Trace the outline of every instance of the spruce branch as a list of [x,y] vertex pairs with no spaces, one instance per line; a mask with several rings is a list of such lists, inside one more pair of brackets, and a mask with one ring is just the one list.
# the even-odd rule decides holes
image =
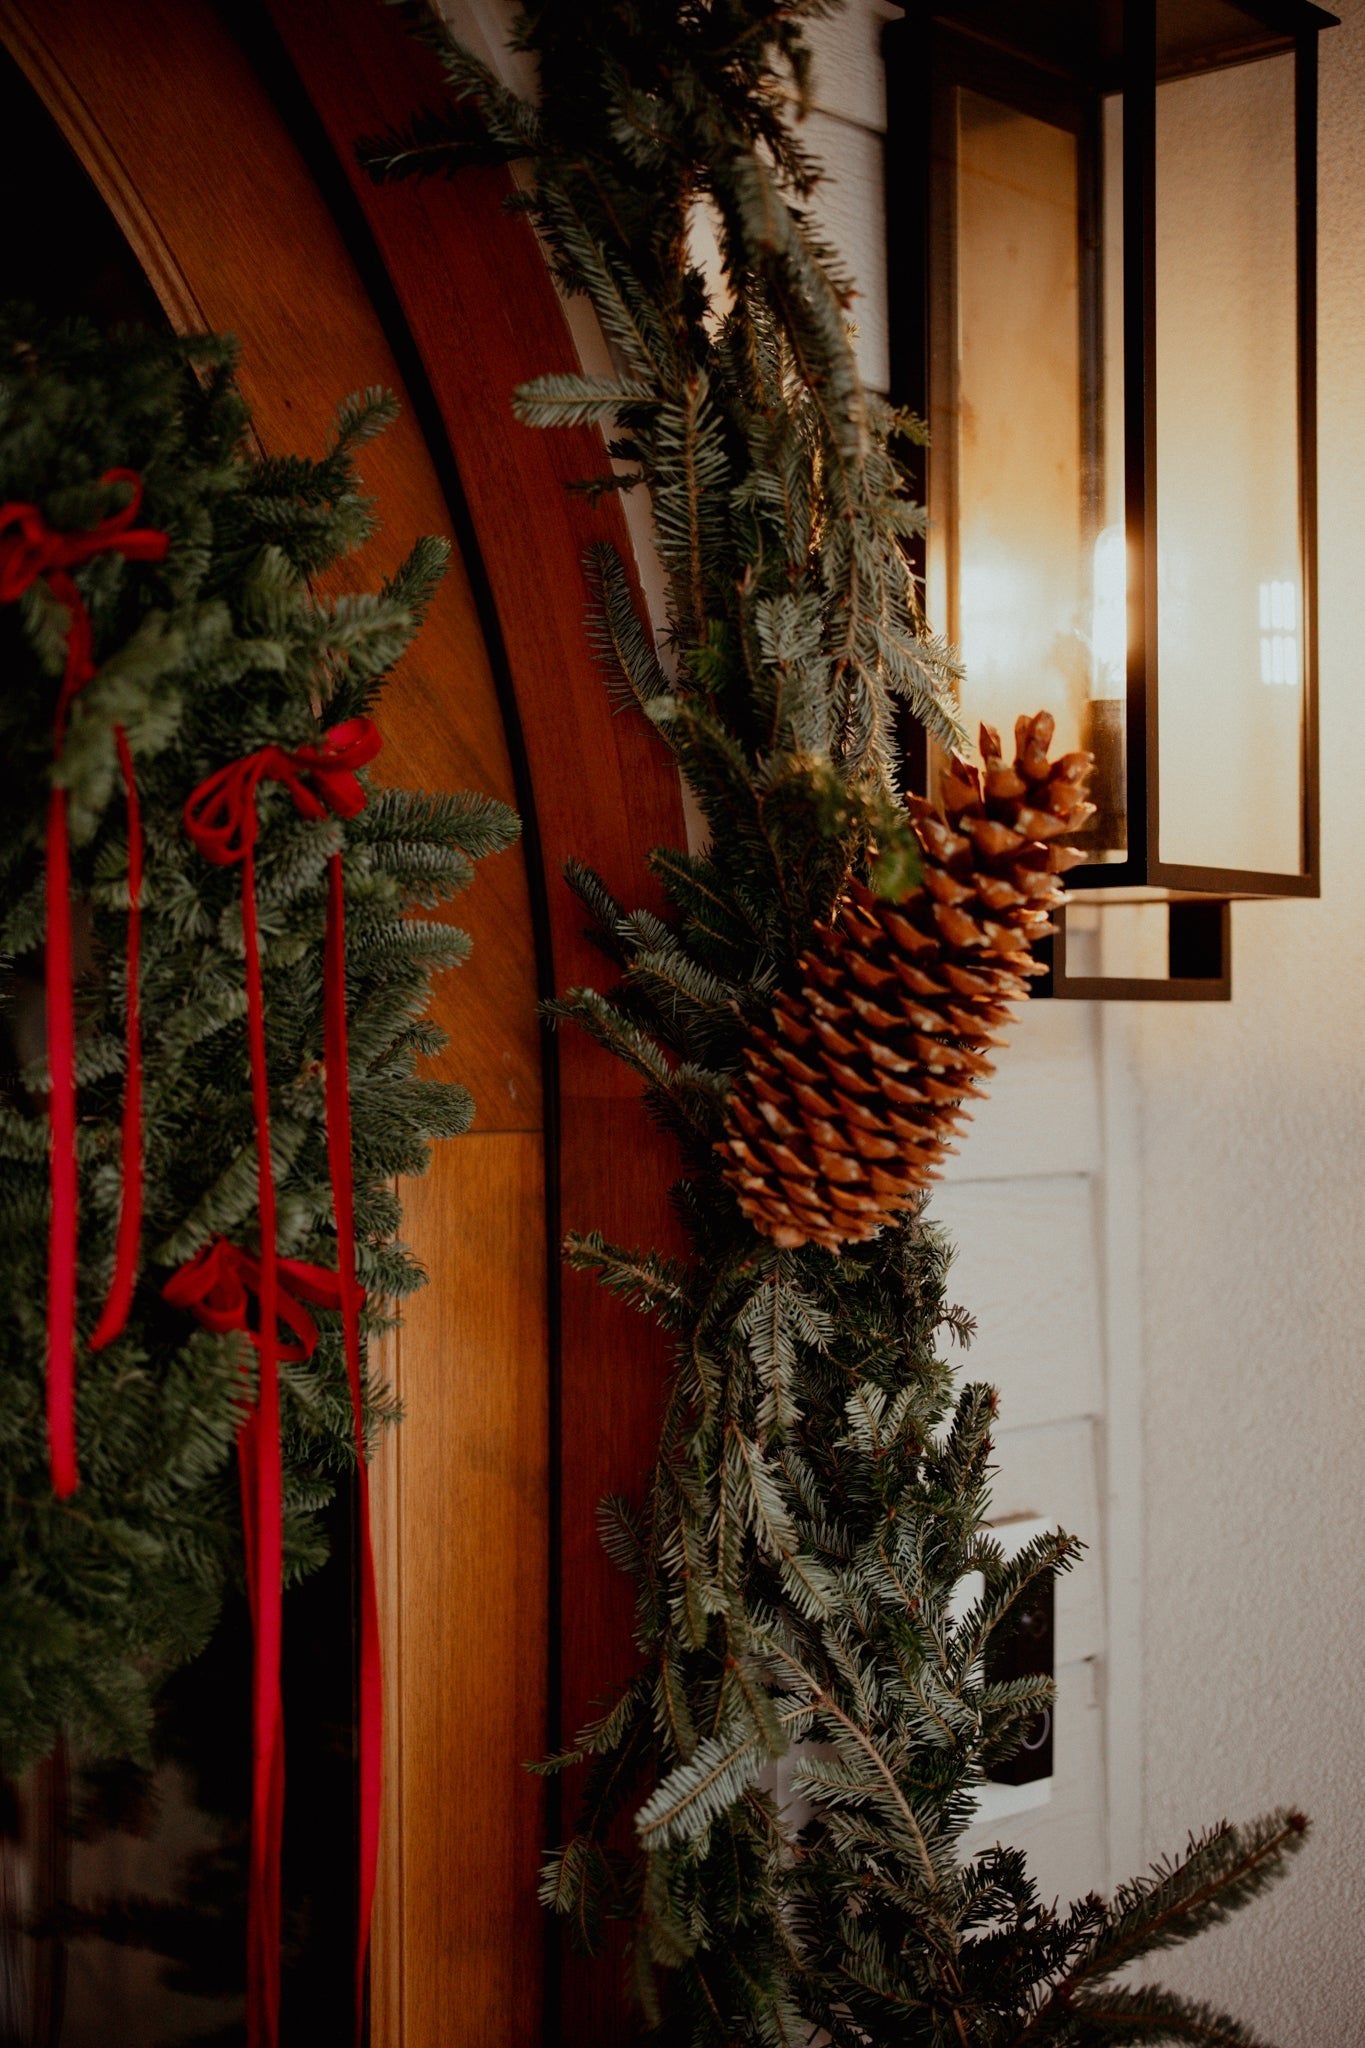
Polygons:
[[[907,711],[946,749],[960,749],[956,655],[926,624],[908,549],[924,525],[899,455],[924,429],[863,388],[848,328],[851,287],[811,219],[819,173],[794,126],[810,90],[804,31],[824,0],[720,0],[642,9],[630,0],[535,0],[518,33],[539,67],[540,105],[523,105],[430,22],[457,105],[478,111],[492,148],[526,150],[525,201],[562,289],[587,296],[613,360],[610,376],[543,376],[520,391],[519,416],[537,425],[605,423],[601,470],[583,488],[647,492],[666,590],[658,645],[615,554],[590,552],[588,636],[615,702],[648,718],[694,794],[708,843],[651,854],[666,911],[635,912],[580,863],[567,872],[619,977],[610,991],[569,990],[548,1011],[587,1030],[639,1076],[648,1110],[678,1138],[686,1259],[611,1245],[579,1218],[565,1256],[660,1323],[672,1346],[657,1458],[643,1502],[604,1507],[602,1540],[635,1584],[639,1690],[611,1704],[567,1755],[588,1757],[578,1827],[547,1869],[545,1897],[591,1945],[605,1916],[632,1922],[631,1977],[647,2026],[690,2048],[807,2042],[823,2033],[835,2047],[982,2048],[1163,2038],[1239,2042],[1231,2023],[1159,1993],[1109,1992],[1111,1972],[1237,1907],[1278,1869],[1290,1844],[1258,1831],[1221,1831],[1113,1902],[1045,1907],[1017,1851],[962,1852],[977,1789],[1051,1691],[1047,1680],[992,1681],[984,1653],[1033,1585],[1071,1565],[1079,1546],[1057,1530],[1008,1564],[986,1531],[998,1399],[989,1387],[959,1384],[936,1347],[971,1340],[972,1318],[946,1296],[949,1248],[911,1203],[864,1242],[780,1249],[750,1228],[715,1153],[749,1032],[860,886],[891,907],[922,882],[920,844],[898,785],[898,728]],[[801,1050],[823,991],[813,985],[781,1046],[817,1140],[831,1151],[858,1075],[836,1045],[828,1102]],[[832,1030],[878,1009],[876,966],[823,1015]],[[715,225],[720,273],[702,274],[690,230],[701,209]],[[633,1801],[635,1856],[615,1864],[605,1830]],[[982,1595],[959,1619],[953,1593],[975,1571]],[[457,132],[428,131],[444,167],[457,161]],[[779,1144],[782,1100],[754,1092]],[[787,1804],[764,1775],[783,1754]]]
[[1301,1851],[1310,1829],[1306,1818],[1297,1811],[1283,1809],[1240,1828],[1225,1822],[1190,1840],[1183,1856],[1156,1864],[1150,1874],[1118,1888],[1106,1925],[1069,1975],[1071,1989],[1108,1976],[1150,1953],[1188,1941],[1210,1926],[1220,1924],[1282,1876],[1289,1858]]
[[610,691],[618,702],[633,702],[647,714],[651,705],[668,694],[669,683],[648,634],[639,617],[620,558],[610,544],[598,543],[588,550],[584,563],[592,599],[588,623],[589,637]]
[[1062,2031],[1045,2037],[1081,2048],[1099,2048],[1105,2043],[1152,2044],[1172,2048],[1181,2043],[1198,2044],[1198,2048],[1268,2048],[1265,2039],[1234,2018],[1202,2002],[1189,2001],[1157,1987],[1115,1988],[1078,1997],[1068,2010]]
[[[396,413],[391,394],[372,387],[345,399],[323,454],[254,460],[242,447],[249,420],[230,378],[235,350],[223,340],[100,331],[0,308],[0,496],[79,530],[111,510],[106,470],[135,468],[145,486],[140,518],[169,536],[164,563],[101,561],[76,568],[98,671],[75,708],[61,766],[72,829],[74,893],[89,926],[89,958],[79,981],[80,1328],[89,1330],[111,1267],[121,1194],[120,1121],[126,1084],[127,822],[115,775],[114,726],[124,727],[133,750],[146,846],[139,981],[144,1060],[142,1268],[123,1335],[80,1361],[78,1403],[83,1482],[74,1502],[49,1499],[41,1398],[47,1239],[47,1062],[30,966],[45,942],[43,811],[51,774],[52,667],[62,668],[67,621],[45,599],[13,607],[0,735],[15,790],[0,827],[0,1031],[0,1145],[6,1276],[0,1367],[9,1396],[0,1445],[0,1746],[15,1773],[67,1731],[90,1755],[147,1757],[152,1694],[169,1672],[202,1649],[242,1562],[233,1451],[252,1390],[254,1356],[242,1338],[197,1331],[161,1299],[166,1274],[219,1233],[255,1248],[257,1189],[247,1067],[239,878],[195,854],[181,827],[186,796],[209,774],[260,746],[299,748],[368,706],[412,638],[448,559],[443,541],[421,540],[382,591],[319,599],[308,578],[341,560],[374,526],[354,458]],[[468,885],[476,858],[510,844],[518,825],[506,808],[482,797],[373,789],[357,818],[306,823],[277,788],[260,797],[257,866],[279,1250],[334,1270],[338,1259],[322,1085],[325,866],[340,853],[348,908],[347,980],[359,1272],[376,1305],[409,1294],[425,1276],[400,1240],[392,1177],[424,1167],[432,1141],[467,1125],[472,1107],[465,1090],[419,1078],[414,1062],[438,1037],[424,1021],[433,973],[462,959],[468,940],[450,925],[409,917]],[[291,1580],[323,1562],[322,1512],[355,1463],[349,1396],[336,1328],[326,1314],[315,1360],[282,1371],[285,1552]],[[391,1399],[370,1386],[363,1429],[371,1442],[394,1417]],[[375,1306],[364,1319],[368,1333],[393,1325]]]

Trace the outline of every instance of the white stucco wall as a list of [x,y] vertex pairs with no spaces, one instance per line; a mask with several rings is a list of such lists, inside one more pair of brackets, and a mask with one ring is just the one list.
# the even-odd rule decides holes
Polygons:
[[1362,1201],[1365,1196],[1365,801],[1365,149],[1365,3],[1333,0],[1343,23],[1321,39],[1320,441],[1323,896],[1321,902],[1237,906],[1234,915],[1234,998],[1230,1006],[1147,1006],[1133,1022],[1140,1107],[1143,1228],[1145,1552],[1144,1818],[1147,1853],[1180,1846],[1186,1826],[1294,1800],[1314,1818],[1315,1833],[1291,1877],[1272,1895],[1161,1968],[1163,1977],[1240,2012],[1278,2048],[1346,2048],[1365,2041],[1365,1687],[1365,1270]]
[[[1137,1697],[1108,1702],[1109,1826],[1113,1872],[1182,1846],[1188,1829],[1292,1801],[1313,1817],[1314,1835],[1285,1883],[1221,1930],[1157,1961],[1164,1980],[1230,2008],[1277,2048],[1365,2048],[1365,1572],[1365,612],[1365,0],[1335,0],[1343,24],[1322,38],[1319,349],[1323,900],[1236,907],[1232,1005],[1131,1005],[1106,1010],[1106,1070],[1133,1117],[1103,1120],[1100,1183],[1125,1182],[1117,1239],[1096,1250],[1099,1284],[1124,1312],[1124,1344],[1109,1343],[1109,1419],[1141,1420],[1141,1516],[1115,1516],[1114,1492],[1131,1454],[1114,1441],[1107,1536],[1141,1575],[1141,1661],[1124,1660]],[[851,0],[846,12],[818,30],[816,144],[835,175],[828,220],[864,290],[858,312],[865,369],[877,381],[885,349],[881,194],[868,174],[885,114],[876,58],[880,0]],[[993,1104],[992,1130],[1031,1131],[1040,1076],[1024,1030]],[[1110,1559],[1111,1629],[1132,1631],[1128,1603]],[[1078,1046],[1070,1072],[1078,1094],[1089,1086],[1089,1054]],[[956,1218],[964,1272],[974,1252],[966,1218]],[[1046,1162],[1019,1159],[1009,1171],[1041,1173]]]

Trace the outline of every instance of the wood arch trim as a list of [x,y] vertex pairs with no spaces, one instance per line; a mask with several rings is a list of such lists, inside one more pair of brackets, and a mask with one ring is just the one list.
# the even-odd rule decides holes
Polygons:
[[[557,878],[557,860],[590,847],[612,889],[638,896],[648,852],[665,838],[681,844],[685,831],[677,769],[641,721],[613,716],[582,631],[587,598],[581,560],[589,544],[607,540],[631,561],[625,525],[613,500],[595,504],[567,487],[606,466],[600,435],[588,427],[544,433],[515,423],[510,404],[517,384],[540,373],[579,367],[562,309],[530,225],[505,213],[513,184],[505,170],[468,169],[455,178],[376,188],[356,166],[354,142],[442,96],[435,57],[412,40],[395,14],[366,0],[264,0],[264,6],[364,220],[432,389],[458,469],[502,628],[529,759],[548,874]],[[551,887],[549,904],[559,982],[599,977],[600,955],[582,934],[582,914],[564,887]],[[566,1090],[635,1097],[638,1085],[623,1066],[583,1042],[583,1062],[562,1057]]]
[[[441,476],[397,353],[378,316],[342,229],[243,49],[203,0],[126,0],[115,10],[88,0],[0,0],[0,32],[86,168],[176,329],[236,332],[243,346],[239,376],[261,443],[270,451],[323,451],[339,398],[362,383],[387,384],[405,401],[397,423],[364,451],[361,474],[381,513],[379,530],[331,579],[341,587],[364,586],[391,574],[418,533],[443,533],[453,542],[453,561],[417,644],[383,703],[381,774],[393,780],[461,782],[522,803],[489,629],[476,600],[477,554],[452,517],[449,480]],[[451,914],[475,939],[470,968],[437,992],[438,1019],[453,1035],[444,1070],[474,1091],[483,1130],[540,1129],[541,1045],[526,993],[536,986],[535,933],[526,866],[516,856],[489,865]]]
[[[425,451],[386,436],[365,469],[386,514],[388,543],[445,522],[439,498],[405,499],[404,470],[436,462],[476,582],[487,579],[483,639],[502,645],[510,687],[505,724],[523,739],[526,774],[515,779],[502,725],[409,678],[403,736],[389,756],[405,778],[440,779],[447,742],[459,758],[458,779],[516,797],[539,829],[526,850],[538,871],[494,863],[459,914],[475,933],[474,965],[456,991],[454,1065],[483,1092],[482,1134],[451,1148],[417,1194],[412,1221],[449,1260],[408,1326],[434,1387],[446,1362],[482,1342],[489,1265],[499,1267],[497,1313],[472,1414],[499,1472],[469,1495],[510,1562],[494,1586],[476,1586],[464,1615],[401,1611],[399,1740],[389,1764],[399,1799],[386,1850],[387,1912],[376,1976],[376,2040],[386,2048],[435,2048],[457,2012],[469,2036],[525,2045],[541,2036],[540,1920],[532,1898],[540,1809],[519,1761],[580,1723],[594,1699],[630,1667],[629,1592],[600,1556],[595,1509],[605,1491],[638,1489],[656,1442],[663,1359],[645,1324],[581,1277],[558,1286],[559,1219],[633,1242],[669,1243],[671,1148],[644,1122],[630,1077],[577,1033],[559,1040],[547,1073],[548,1174],[542,1171],[531,903],[544,891],[542,984],[598,980],[602,968],[559,870],[570,854],[588,860],[626,900],[639,900],[648,849],[685,838],[674,766],[638,720],[613,717],[583,634],[583,550],[603,538],[630,554],[618,508],[567,494],[566,483],[602,465],[593,433],[538,435],[512,422],[510,392],[524,377],[575,364],[561,309],[528,225],[505,218],[506,174],[472,171],[453,184],[374,191],[354,168],[353,138],[406,115],[440,90],[433,61],[376,0],[121,0],[0,0],[0,28],[103,189],[121,189],[121,217],[173,319],[230,328],[254,247],[305,289],[319,236],[333,239],[391,299],[381,310],[387,353],[372,375],[430,392]],[[287,295],[250,334],[245,384],[268,446],[318,445],[323,423],[306,423],[290,396],[313,337]],[[443,1469],[425,1435],[410,1424],[400,1484],[387,1499],[395,1554],[421,1518],[432,1586],[469,1580],[470,1548],[438,1493]],[[595,2048],[629,2038],[613,1969],[585,1977],[550,1961],[548,2035]],[[472,1762],[454,1710],[433,1702],[445,1667],[425,1639],[453,1629],[486,1735]],[[450,625],[488,706],[487,659],[469,629],[479,607],[457,567]],[[314,177],[350,201],[295,219],[290,148],[302,146]],[[182,261],[166,221],[190,217],[220,244],[221,261]],[[262,154],[263,115],[234,128],[234,106],[259,103],[264,81],[284,116]],[[509,1811],[480,1839],[490,1773]],[[357,573],[383,573],[384,535]],[[488,1919],[494,1833],[500,1894]]]
[[[358,169],[353,144],[442,96],[439,67],[389,10],[369,0],[264,0],[264,8],[364,221],[432,390],[457,465],[502,631],[524,741],[544,871],[555,988],[602,980],[602,957],[583,935],[583,911],[561,878],[567,858],[586,859],[625,902],[641,901],[652,847],[687,842],[677,767],[640,719],[614,716],[586,642],[583,555],[593,541],[608,540],[632,563],[625,523],[614,500],[594,504],[567,486],[602,469],[605,455],[595,430],[538,433],[513,421],[512,391],[532,375],[579,367],[562,309],[530,225],[505,213],[513,182],[504,171],[468,170],[455,179],[377,189]],[[634,1666],[631,1588],[603,1557],[596,1531],[597,1504],[609,1491],[639,1492],[657,1443],[666,1355],[652,1328],[582,1275],[552,1281],[558,1357],[553,1406],[551,1745],[557,1748]],[[674,1148],[642,1115],[635,1078],[576,1030],[556,1039],[549,1235],[553,1253],[563,1227],[596,1227],[624,1243],[681,1247],[666,1192],[678,1169]],[[563,2048],[608,2048],[635,2038],[618,1947],[593,1967],[564,1952],[549,1929],[546,2034]]]

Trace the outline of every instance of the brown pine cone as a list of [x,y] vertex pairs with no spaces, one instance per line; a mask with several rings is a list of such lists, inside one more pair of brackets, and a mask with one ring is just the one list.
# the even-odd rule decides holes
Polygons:
[[777,998],[768,1021],[753,1030],[728,1105],[723,1172],[756,1229],[782,1247],[816,1242],[831,1249],[870,1238],[934,1179],[951,1137],[994,1068],[982,1048],[998,1046],[1013,1003],[1028,995],[1028,978],[1046,971],[1029,949],[1054,929],[1047,913],[1061,900],[1060,875],[1087,857],[1059,840],[1091,816],[1085,790],[1093,758],[1083,752],[1047,759],[1055,721],[1045,711],[1015,723],[1016,758],[1008,765],[994,730],[980,728],[981,771],[955,759],[940,785],[940,804],[909,799],[923,856],[921,886],[899,905],[877,899],[856,880],[797,967],[796,987]]

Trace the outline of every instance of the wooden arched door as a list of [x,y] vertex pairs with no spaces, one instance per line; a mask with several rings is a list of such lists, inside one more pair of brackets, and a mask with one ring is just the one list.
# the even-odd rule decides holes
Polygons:
[[520,379],[572,360],[559,309],[527,226],[504,216],[505,176],[473,172],[456,186],[375,194],[354,171],[351,142],[432,96],[430,63],[375,0],[233,0],[0,0],[0,35],[89,174],[175,325],[233,331],[242,339],[241,382],[266,449],[321,450],[337,400],[362,385],[384,383],[406,400],[400,424],[365,453],[364,474],[384,524],[353,565],[367,585],[393,568],[417,533],[446,532],[455,560],[416,648],[385,700],[383,773],[393,781],[488,790],[518,805],[526,827],[521,849],[488,863],[453,915],[473,933],[473,958],[436,998],[451,1043],[440,1067],[474,1091],[477,1123],[406,1191],[406,1230],[432,1277],[410,1308],[390,1363],[407,1418],[384,1457],[379,1493],[389,1715],[385,1836],[373,1980],[374,2040],[384,2048],[431,2048],[452,2038],[513,2048],[546,2038],[596,2047],[629,2036],[612,1977],[561,1970],[534,1898],[546,1827],[542,1784],[521,1767],[576,1723],[628,1663],[628,1597],[597,1552],[593,1510],[602,1492],[638,1485],[653,1441],[661,1363],[644,1327],[582,1279],[558,1283],[559,1219],[641,1241],[667,1237],[667,1152],[643,1122],[629,1081],[596,1049],[570,1038],[546,1054],[536,1017],[538,996],[601,972],[558,871],[573,852],[634,898],[649,846],[682,837],[677,780],[648,735],[611,715],[583,638],[582,549],[594,538],[622,539],[616,518],[562,488],[603,460],[591,436],[538,437],[512,424],[509,394]]

